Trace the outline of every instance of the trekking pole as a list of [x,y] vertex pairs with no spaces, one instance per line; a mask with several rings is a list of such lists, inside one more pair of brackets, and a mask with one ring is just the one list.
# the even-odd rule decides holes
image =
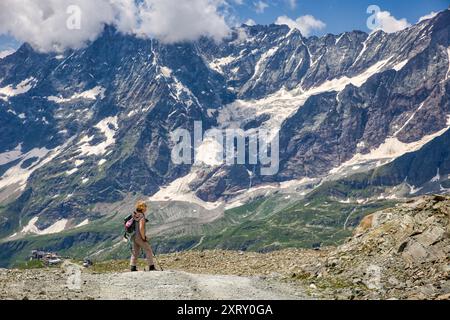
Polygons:
[[152,252],[156,263],[159,267],[161,270],[161,271],[165,271],[164,270],[159,262],[155,253],[154,252],[153,248],[152,247]]

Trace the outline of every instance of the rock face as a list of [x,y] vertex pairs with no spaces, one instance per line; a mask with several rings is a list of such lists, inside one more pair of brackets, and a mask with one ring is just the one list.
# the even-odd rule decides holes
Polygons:
[[446,297],[450,292],[450,197],[438,196],[430,196],[423,198],[413,199],[408,203],[386,210],[381,211],[370,216],[370,229],[366,221],[355,231],[355,235],[345,244],[333,251],[327,256],[324,267],[316,272],[327,281],[332,281],[336,282],[336,278],[346,283],[353,283],[352,287],[332,294],[343,294],[355,298],[433,299]]
[[[180,182],[174,189],[186,191],[197,202],[225,201],[246,188],[295,179],[325,177],[331,170],[344,164],[355,156],[370,154],[369,160],[391,159],[416,149],[449,128],[450,103],[449,84],[450,11],[446,10],[432,18],[395,34],[354,32],[307,38],[285,26],[244,26],[236,29],[231,37],[219,44],[207,39],[192,43],[170,45],[120,34],[108,26],[102,36],[85,49],[56,54],[41,54],[25,43],[15,54],[0,60],[0,135],[8,138],[0,140],[0,237],[8,236],[24,228],[46,230],[59,221],[65,222],[65,228],[73,227],[87,220],[91,222],[112,214],[99,209],[104,203],[113,205],[127,198],[150,197],[171,183]],[[193,132],[194,121],[202,121],[204,128],[280,129],[280,170],[275,176],[258,176],[259,168],[252,165],[229,166],[177,165],[171,161],[172,142],[169,134],[180,127]],[[450,173],[447,160],[436,153],[434,173],[439,167],[441,177]],[[37,216],[36,224],[28,225]]]

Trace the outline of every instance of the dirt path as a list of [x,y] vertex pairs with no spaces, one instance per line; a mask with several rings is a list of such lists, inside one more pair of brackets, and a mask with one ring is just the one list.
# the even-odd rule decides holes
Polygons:
[[300,287],[274,280],[266,280],[256,277],[246,277],[211,275],[199,275],[176,271],[159,272],[118,273],[97,275],[86,275],[89,290],[95,292],[95,296],[101,299],[137,299],[148,300],[171,299],[212,299],[216,300],[229,299],[235,300],[244,299],[270,300],[275,299],[292,300],[307,298]]
[[192,274],[180,271],[149,272],[100,273],[80,272],[73,265],[67,266],[63,269],[31,270],[22,271],[12,270],[0,272],[0,299],[77,299],[126,300],[132,299],[141,300],[194,300],[207,299],[220,300],[225,299],[240,300],[244,299],[273,300],[293,300],[308,299],[302,287],[294,283],[286,282],[273,278],[206,275]]

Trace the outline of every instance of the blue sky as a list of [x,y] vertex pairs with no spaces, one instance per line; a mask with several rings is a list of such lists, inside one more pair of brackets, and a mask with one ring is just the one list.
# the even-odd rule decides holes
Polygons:
[[17,48],[20,44],[21,43],[17,41],[13,38],[8,36],[2,35],[0,35],[0,51]]
[[[259,24],[269,24],[273,23],[281,16],[285,16],[293,21],[302,16],[309,15],[313,16],[315,20],[319,20],[324,23],[321,28],[311,28],[308,35],[322,35],[328,33],[338,34],[346,31],[359,30],[369,32],[367,25],[367,21],[370,15],[367,12],[367,8],[371,5],[378,5],[382,11],[388,11],[395,19],[407,19],[405,21],[410,24],[416,23],[419,18],[432,12],[436,12],[441,11],[449,7],[450,0],[271,0],[226,0],[231,6],[231,12],[234,22],[245,22],[250,19]],[[4,35],[0,35],[0,51],[18,47],[21,43],[10,36]],[[263,10],[257,10],[258,3]]]
[[303,15],[312,15],[326,24],[326,28],[314,33],[320,35],[320,34],[331,33],[336,34],[348,31],[356,30],[369,31],[366,24],[368,18],[367,9],[370,5],[378,5],[384,11],[388,11],[398,19],[405,18],[412,24],[416,23],[419,18],[433,11],[435,12],[444,10],[449,7],[450,1],[446,0],[314,0],[296,0],[297,5],[293,10],[289,4],[289,0],[262,1],[269,5],[264,12],[259,14],[255,12],[255,3],[260,1],[244,0],[243,6],[237,6],[238,14],[244,21],[249,18],[254,20],[257,24],[269,24],[274,22],[278,16],[285,15],[293,19]]

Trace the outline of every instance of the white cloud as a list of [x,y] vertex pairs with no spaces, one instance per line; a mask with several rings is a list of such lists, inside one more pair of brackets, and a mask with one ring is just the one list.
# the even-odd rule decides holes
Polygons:
[[[114,13],[111,6],[108,1],[103,0],[99,1],[81,0],[41,0],[37,1],[29,0],[2,0],[0,3],[0,34],[5,34],[9,33],[17,39],[21,41],[28,42],[36,48],[44,51],[68,47],[77,48],[87,41],[95,39],[102,30],[105,23],[112,23],[114,19]],[[72,4],[78,5],[82,10],[82,23],[80,30],[70,30],[66,27],[68,18],[67,9]]]
[[195,40],[202,36],[208,36],[213,38],[219,40],[227,36],[230,31],[224,17],[220,14],[218,10],[222,2],[215,0],[192,0],[188,1],[170,0],[147,0],[139,7],[139,16],[142,21],[137,31],[146,35],[150,35],[169,43],[188,40]]
[[256,24],[256,22],[252,19],[248,19],[244,24],[248,26],[255,26]]
[[260,14],[263,13],[264,13],[265,9],[267,9],[269,6],[270,5],[263,1],[259,1],[254,3],[255,9],[256,12]]
[[411,25],[405,18],[401,19],[397,19],[393,16],[392,16],[390,12],[386,11],[381,11],[377,13],[376,12],[375,19],[377,25],[374,30],[374,31],[381,30],[387,33],[391,33],[403,30],[411,26]]
[[419,22],[423,22],[422,21],[434,18],[438,13],[433,11],[431,12],[430,13],[419,18]]
[[[69,48],[79,48],[96,39],[106,24],[113,25],[120,31],[124,33],[132,33],[157,38],[164,42],[173,42],[195,40],[202,36],[208,36],[218,40],[228,35],[229,28],[220,9],[226,4],[226,0],[192,0],[188,1],[170,0],[141,0],[138,5],[134,0],[38,0],[0,0],[0,34],[10,34],[20,41],[28,42],[40,51],[57,51]],[[69,7],[75,5],[81,9],[80,29],[71,30],[67,29],[67,21],[71,16],[67,11]]]
[[277,18],[275,24],[282,25],[286,25],[293,29],[295,28],[301,31],[302,35],[307,37],[315,30],[321,30],[325,28],[326,24],[322,21],[317,19],[311,15],[305,15],[299,17],[295,20],[292,19],[286,16],[281,16]]

